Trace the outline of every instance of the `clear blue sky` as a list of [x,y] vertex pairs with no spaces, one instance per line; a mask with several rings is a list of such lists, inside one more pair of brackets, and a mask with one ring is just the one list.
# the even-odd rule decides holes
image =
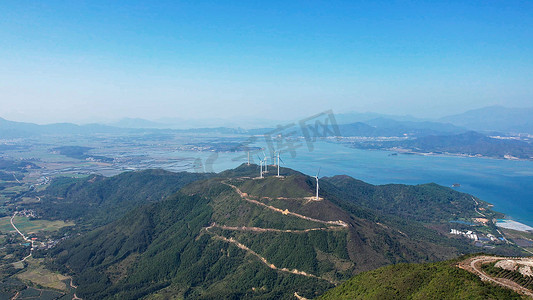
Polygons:
[[111,120],[126,117],[158,118],[163,117],[198,118],[253,116],[257,114],[278,119],[299,117],[332,108],[336,113],[351,110],[413,115],[421,117],[437,117],[479,107],[498,104],[514,107],[533,106],[533,1],[523,1],[276,1],[8,1],[0,3],[0,118],[35,122]]

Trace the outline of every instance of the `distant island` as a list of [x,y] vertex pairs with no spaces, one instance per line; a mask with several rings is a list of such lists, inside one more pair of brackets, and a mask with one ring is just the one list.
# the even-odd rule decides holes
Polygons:
[[431,155],[440,155],[438,154],[493,158],[504,159],[516,159],[529,160],[533,159],[533,145],[527,142],[513,139],[506,139],[490,137],[474,131],[469,131],[464,133],[449,135],[432,135],[414,138],[415,139],[392,140],[351,141],[347,139],[342,140],[350,147],[364,149],[374,149],[389,150],[400,153],[407,153]]

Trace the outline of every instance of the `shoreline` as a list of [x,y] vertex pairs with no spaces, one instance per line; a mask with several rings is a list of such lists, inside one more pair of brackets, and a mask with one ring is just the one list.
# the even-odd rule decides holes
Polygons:
[[461,157],[468,158],[477,158],[498,160],[511,161],[533,161],[533,159],[531,158],[506,157],[494,156],[490,156],[479,154],[474,155],[470,154],[451,152],[425,152],[417,151],[412,149],[398,148],[384,148],[380,150],[395,152],[399,154],[410,155],[433,156]]
[[520,223],[520,222],[508,219],[498,219],[495,225],[498,227],[508,229],[524,232],[526,232],[533,233],[533,227],[530,226],[526,224]]
[[533,158],[521,158],[512,156],[508,157],[481,155],[483,154],[475,154],[475,155],[456,152],[426,152],[418,151],[413,149],[398,147],[388,147],[390,148],[382,147],[371,148],[359,147],[355,146],[352,144],[341,141],[339,144],[342,144],[350,148],[362,150],[376,150],[381,151],[394,152],[400,154],[409,155],[432,156],[455,157],[474,158],[478,158],[494,160],[515,161],[533,161]]

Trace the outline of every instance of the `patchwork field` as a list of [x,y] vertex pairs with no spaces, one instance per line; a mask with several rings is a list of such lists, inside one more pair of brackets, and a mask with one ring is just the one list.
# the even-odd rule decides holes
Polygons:
[[[28,218],[20,216],[16,216],[13,221],[16,226],[19,230],[25,234],[29,234],[34,233],[40,231],[55,231],[59,229],[67,226],[71,226],[76,225],[72,222],[57,221],[39,220],[31,220]],[[0,232],[4,233],[14,231],[14,230],[10,223],[10,217],[4,217],[0,219]]]
[[19,279],[23,281],[29,281],[34,284],[40,286],[64,291],[68,291],[65,281],[71,278],[51,271],[43,268],[41,265],[41,260],[31,258],[27,260],[28,266],[27,270],[15,276]]

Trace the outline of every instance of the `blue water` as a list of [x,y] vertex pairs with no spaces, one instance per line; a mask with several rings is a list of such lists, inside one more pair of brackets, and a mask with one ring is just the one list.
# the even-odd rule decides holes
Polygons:
[[[533,225],[533,161],[518,161],[448,156],[397,155],[391,156],[389,151],[379,151],[354,149],[338,144],[319,141],[313,144],[314,148],[311,152],[304,144],[296,150],[294,158],[289,152],[282,152],[282,158],[286,166],[314,176],[320,167],[320,176],[330,176],[344,174],[374,184],[400,183],[407,184],[419,184],[432,182],[447,186],[457,183],[461,184],[456,190],[474,195],[485,201],[495,205],[494,209],[505,214],[507,218],[532,226]],[[218,158],[214,161],[213,170],[220,171],[235,167],[246,161],[242,153],[220,153]],[[202,159],[206,158],[213,153],[208,152],[198,155]],[[239,156],[241,160],[235,161]]]

